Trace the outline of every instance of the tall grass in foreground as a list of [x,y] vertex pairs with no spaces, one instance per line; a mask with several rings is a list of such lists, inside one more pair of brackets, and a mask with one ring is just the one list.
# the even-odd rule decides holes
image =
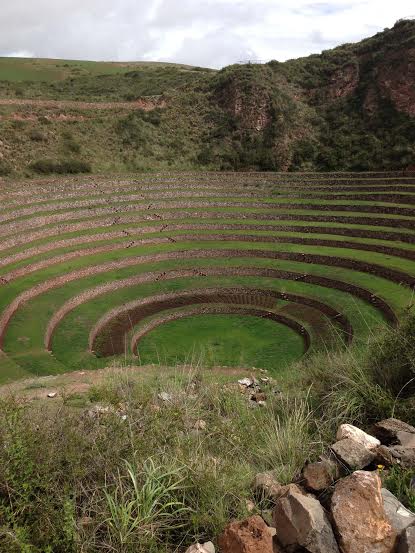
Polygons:
[[[115,370],[105,383],[89,392],[93,402],[111,406],[109,411],[93,417],[83,410],[53,403],[24,405],[12,399],[2,402],[0,415],[0,550],[16,552],[80,551],[84,552],[113,551],[124,553],[170,551],[199,539],[210,539],[217,536],[230,518],[247,516],[247,502],[252,496],[250,485],[255,473],[276,468],[282,482],[289,482],[300,469],[305,457],[316,457],[323,445],[314,426],[307,396],[290,399],[271,393],[267,406],[254,408],[235,383],[218,383],[206,378],[203,373],[177,372],[156,377],[149,383]],[[171,399],[164,401],[157,398],[160,391],[166,392]]]
[[368,426],[371,421],[389,416],[401,417],[409,423],[415,424],[414,394],[415,390],[415,316],[408,316],[397,328],[381,328],[369,336],[366,343],[361,343],[356,347],[344,350],[328,351],[324,354],[317,354],[303,361],[297,368],[304,376],[304,383],[312,387],[314,402],[322,418],[332,430],[341,422],[348,422]]
[[123,553],[138,543],[142,545],[147,541],[151,544],[158,535],[181,528],[185,523],[185,515],[189,512],[189,508],[185,507],[182,499],[184,492],[182,485],[184,479],[181,468],[167,469],[158,465],[150,458],[141,466],[133,466],[130,462],[125,462],[128,478],[122,475],[119,470],[112,489],[104,489],[109,516],[105,522],[108,526],[110,543],[114,550]]
[[[76,408],[68,395],[62,405],[54,401],[26,404],[13,398],[2,401],[0,407],[0,551],[11,553],[99,553],[103,552],[142,553],[180,551],[196,540],[214,539],[232,518],[241,518],[248,514],[248,500],[252,499],[251,481],[256,473],[274,469],[282,483],[290,481],[301,469],[306,459],[313,460],[333,441],[337,425],[342,422],[354,422],[366,429],[374,419],[395,415],[415,424],[414,396],[400,391],[410,389],[414,366],[411,345],[415,339],[413,323],[409,319],[399,327],[373,337],[362,347],[312,356],[291,369],[298,374],[297,382],[289,381],[281,393],[274,393],[273,385],[269,386],[266,407],[256,407],[241,393],[234,378],[214,377],[212,373],[201,369],[164,371],[142,378],[140,369],[134,373],[115,368],[104,383],[91,389],[81,408],[77,397]],[[400,472],[389,476],[391,489],[410,507],[414,498],[408,484],[412,474]],[[107,407],[107,411],[93,414],[87,409],[98,403]],[[401,381],[395,389],[394,372],[399,372]],[[160,400],[159,392],[167,394]]]

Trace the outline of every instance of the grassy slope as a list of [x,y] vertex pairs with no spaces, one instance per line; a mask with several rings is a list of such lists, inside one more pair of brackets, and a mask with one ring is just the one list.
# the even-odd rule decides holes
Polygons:
[[[248,501],[254,501],[254,511],[267,519],[267,511],[273,505],[254,497],[251,485],[255,473],[275,469],[278,481],[285,483],[296,477],[306,461],[314,461],[333,442],[339,423],[354,423],[367,430],[373,421],[393,415],[414,425],[414,398],[397,396],[396,376],[409,378],[415,369],[413,361],[414,321],[408,320],[401,328],[371,338],[369,343],[346,352],[316,356],[292,367],[291,380],[278,379],[262,385],[268,401],[265,408],[255,408],[239,390],[236,381],[248,373],[242,370],[226,373],[194,367],[180,370],[163,367],[135,369],[124,367],[94,374],[95,385],[86,373],[26,381],[0,391],[0,439],[9,446],[0,450],[1,471],[0,483],[10,491],[0,497],[4,533],[0,533],[0,547],[9,553],[18,553],[25,548],[36,553],[43,553],[48,547],[66,553],[77,550],[93,553],[113,551],[163,553],[174,550],[183,550],[196,541],[216,540],[229,520],[248,517]],[[397,467],[379,472],[384,484],[410,509],[415,510],[415,497],[410,485],[415,472]],[[161,510],[147,512],[144,520],[137,516],[142,489],[153,490],[152,496]],[[88,410],[99,402],[109,410],[98,416],[89,415]],[[163,401],[157,396],[161,392],[169,393],[170,401]],[[59,393],[54,400],[45,399],[48,392]],[[127,473],[130,466],[133,478]]]
[[21,82],[47,82],[51,83],[62,80],[84,76],[98,76],[118,74],[124,74],[139,69],[149,70],[156,69],[164,69],[193,70],[194,68],[190,65],[161,62],[101,62],[82,60],[48,59],[46,58],[18,58],[0,57],[0,81]]

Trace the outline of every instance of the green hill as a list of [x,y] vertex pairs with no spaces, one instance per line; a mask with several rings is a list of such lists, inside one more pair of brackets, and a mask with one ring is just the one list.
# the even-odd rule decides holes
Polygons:
[[31,175],[35,172],[90,170],[94,172],[176,169],[275,170],[279,171],[388,170],[405,169],[415,164],[415,106],[414,71],[415,21],[407,20],[356,44],[348,44],[305,58],[283,62],[271,61],[267,64],[233,65],[219,71],[173,64],[80,62],[57,60],[0,59],[0,175]]

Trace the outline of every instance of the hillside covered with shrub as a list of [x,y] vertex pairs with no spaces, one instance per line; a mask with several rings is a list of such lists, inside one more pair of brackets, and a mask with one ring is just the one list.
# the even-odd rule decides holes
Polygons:
[[0,176],[55,172],[127,172],[140,170],[183,169],[308,171],[404,169],[415,165],[415,20],[396,22],[394,27],[356,44],[346,44],[320,54],[285,62],[271,61],[265,64],[233,65],[219,71],[171,64],[116,65],[34,60],[31,66],[27,60],[3,60],[0,67]]

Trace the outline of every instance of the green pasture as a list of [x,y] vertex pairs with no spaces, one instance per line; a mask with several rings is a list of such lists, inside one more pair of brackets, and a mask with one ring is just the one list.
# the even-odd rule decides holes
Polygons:
[[102,75],[115,75],[125,73],[139,69],[166,68],[173,67],[175,68],[190,69],[190,66],[175,64],[151,62],[102,62],[79,60],[49,59],[41,58],[30,58],[0,57],[0,81],[21,82],[25,81],[44,82],[51,82],[60,81],[69,78],[88,76],[92,77]]

